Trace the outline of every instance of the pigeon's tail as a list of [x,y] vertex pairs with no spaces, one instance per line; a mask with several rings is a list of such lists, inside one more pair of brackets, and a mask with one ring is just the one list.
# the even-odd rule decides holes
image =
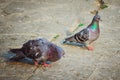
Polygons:
[[75,40],[74,36],[73,36],[66,38],[63,43],[70,42],[76,42],[76,38]]
[[70,42],[73,42],[73,38],[74,39],[72,35],[71,37],[65,38],[62,42],[62,44],[66,44]]
[[15,53],[19,52],[17,51],[21,51],[21,49],[19,48],[15,48],[17,49],[11,49],[8,51]]
[[24,53],[23,53],[21,48],[16,48],[18,49],[10,49],[9,51],[15,54],[16,54],[16,55],[10,58],[9,59],[9,60],[13,60],[17,61],[26,57]]

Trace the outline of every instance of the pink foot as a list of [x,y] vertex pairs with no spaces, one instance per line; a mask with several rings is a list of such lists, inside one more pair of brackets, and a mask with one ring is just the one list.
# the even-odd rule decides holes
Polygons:
[[87,48],[88,50],[93,51],[95,49],[91,46],[87,46]]
[[46,67],[51,67],[48,63],[47,65],[44,61],[43,66]]
[[37,61],[34,61],[34,65],[38,66],[39,65]]

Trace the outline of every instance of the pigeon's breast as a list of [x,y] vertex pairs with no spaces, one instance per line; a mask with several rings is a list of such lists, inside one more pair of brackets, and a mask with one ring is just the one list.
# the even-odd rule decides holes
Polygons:
[[97,30],[88,29],[90,30],[89,33],[89,40],[96,40],[99,36],[99,31]]

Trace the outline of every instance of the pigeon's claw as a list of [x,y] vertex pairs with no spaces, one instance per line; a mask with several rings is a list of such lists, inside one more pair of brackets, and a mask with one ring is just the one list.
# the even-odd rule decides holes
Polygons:
[[50,64],[48,64],[44,62],[43,65],[45,67],[51,67]]
[[34,65],[37,66],[39,65],[37,61],[34,61]]
[[94,49],[94,47],[89,45],[88,47],[87,45],[87,49],[90,51],[93,51]]

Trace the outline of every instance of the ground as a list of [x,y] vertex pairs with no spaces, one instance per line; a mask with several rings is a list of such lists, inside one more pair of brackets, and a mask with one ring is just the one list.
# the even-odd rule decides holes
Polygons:
[[[100,31],[101,31],[99,39],[93,43],[94,49],[95,47],[94,51],[89,51],[80,47],[68,45],[62,45],[61,42],[66,36],[66,31],[72,28],[72,27],[76,27],[79,23],[83,23],[85,25],[74,32],[77,32],[88,25],[91,21],[94,15],[90,13],[92,11],[96,9],[95,0],[0,0],[0,80],[120,80],[120,1],[118,0],[105,0],[108,6],[108,8],[99,11],[99,15],[100,15],[102,20],[100,23]],[[9,52],[8,53],[9,48],[17,48],[22,46],[22,44],[31,39],[35,39],[37,38],[44,37],[50,41],[56,34],[61,35],[56,39],[52,41],[52,42],[60,46],[64,49],[66,53],[64,57],[60,60],[56,62],[51,64],[51,67],[44,69],[42,67],[36,68],[32,63],[32,62],[27,63],[25,62],[26,60],[22,62],[9,62],[8,59],[10,57]]]

